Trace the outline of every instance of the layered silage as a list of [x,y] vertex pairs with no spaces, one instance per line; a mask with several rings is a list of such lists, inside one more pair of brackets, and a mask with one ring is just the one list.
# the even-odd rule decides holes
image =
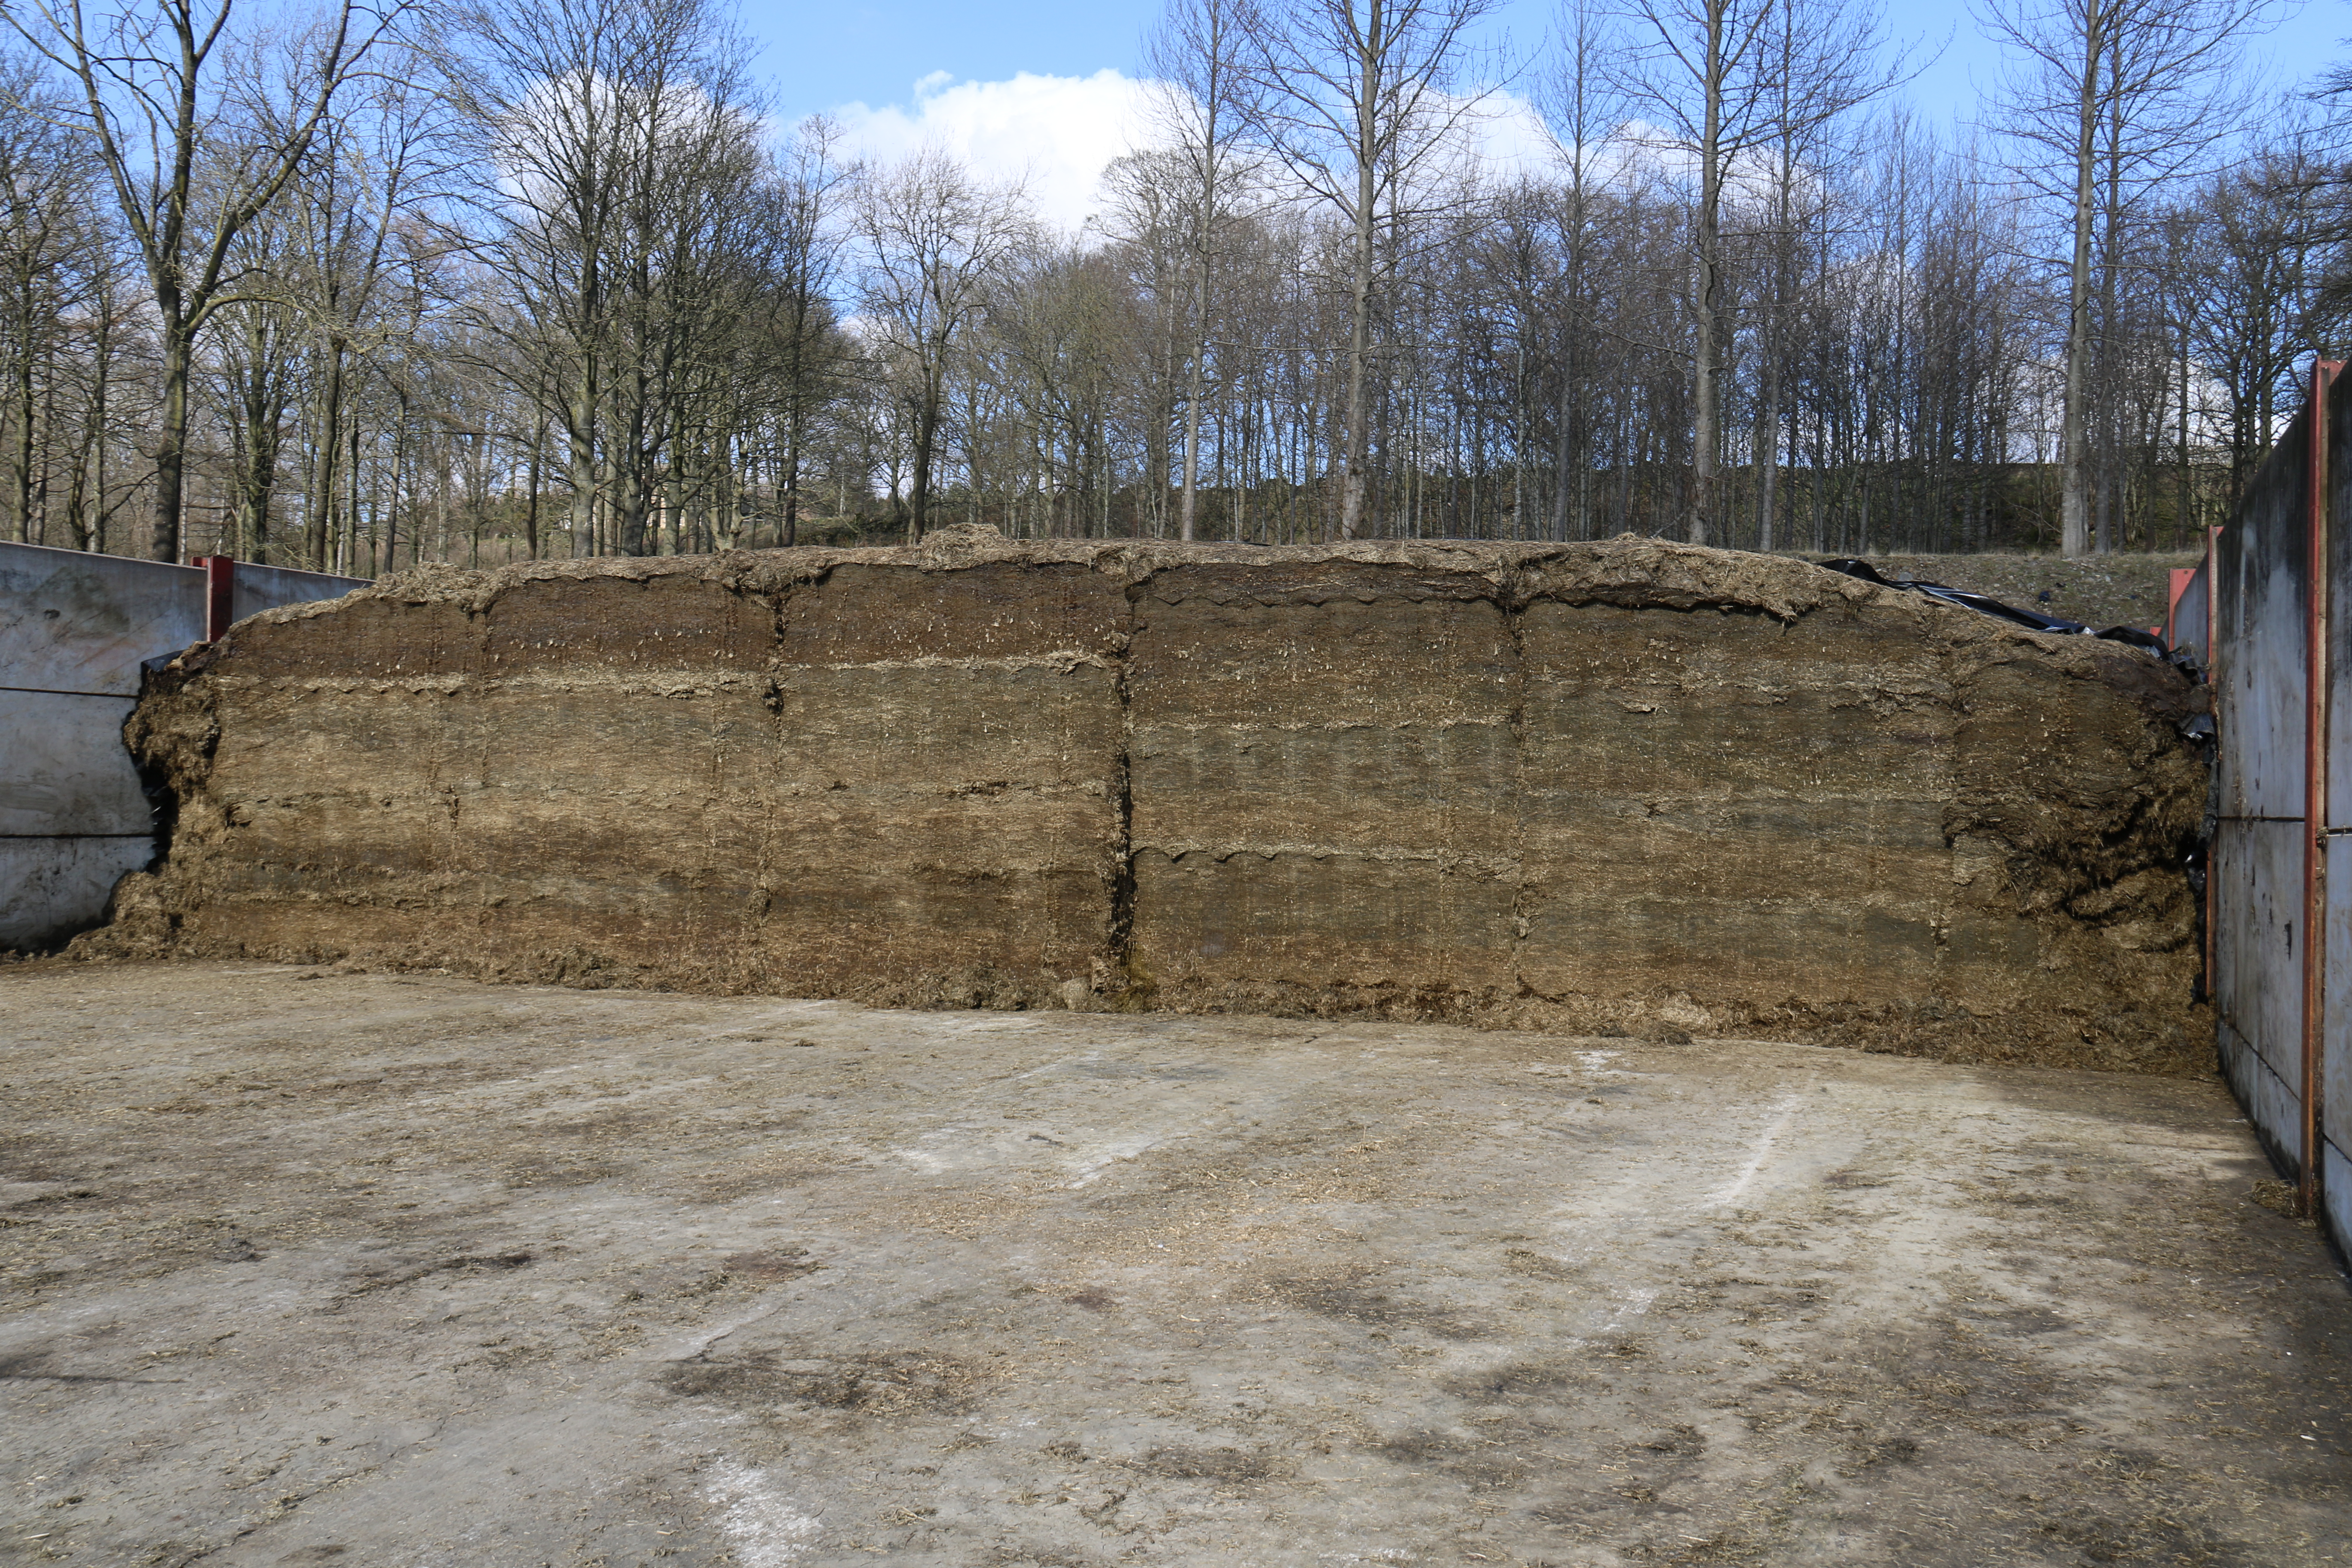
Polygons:
[[1569,1029],[1780,1034],[1972,1058],[2191,1071],[2209,1063],[2208,1025],[2189,1003],[2198,944],[2181,863],[2203,808],[2204,763],[2179,732],[2198,689],[2135,649],[2034,634],[1790,561],[1636,541],[1537,546],[1362,544],[1293,549],[1007,540],[955,529],[909,550],[784,552],[407,574],[340,602],[257,616],[159,680],[132,722],[136,746],[181,802],[163,869],[125,884],[105,949],[444,966],[477,975],[947,1004],[1370,1014]]

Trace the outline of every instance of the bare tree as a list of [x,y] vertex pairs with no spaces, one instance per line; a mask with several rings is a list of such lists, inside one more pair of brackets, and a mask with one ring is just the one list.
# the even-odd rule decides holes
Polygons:
[[1610,145],[1622,127],[1622,106],[1612,79],[1623,42],[1593,0],[1564,0],[1555,24],[1557,52],[1552,68],[1539,82],[1538,100],[1564,175],[1556,207],[1559,246],[1559,336],[1555,390],[1553,538],[1568,538],[1572,509],[1579,538],[1589,533],[1591,412],[1587,373],[1597,350],[1591,273],[1603,211],[1603,191],[1622,159]]
[[2245,165],[2210,175],[2175,216],[2187,231],[2182,264],[2169,287],[2193,298],[2196,308],[2179,311],[2183,351],[2195,356],[2199,372],[2216,383],[2221,403],[2214,422],[2229,460],[2225,503],[2235,505],[2298,395],[2298,369],[2327,348],[2352,309],[2352,294],[2341,273],[2348,239],[2340,164],[2308,126],[2291,125],[2257,150]]
[[1707,543],[1719,529],[1717,488],[1722,445],[1718,368],[1728,331],[1720,231],[1724,195],[1735,161],[1770,135],[1772,99],[1769,52],[1769,26],[1780,0],[1632,0],[1629,18],[1643,35],[1641,51],[1629,58],[1622,88],[1629,99],[1656,112],[1677,149],[1692,157],[1696,181],[1691,224],[1694,279],[1692,483],[1686,536],[1695,543]]
[[797,543],[800,500],[811,422],[836,393],[843,356],[833,298],[840,259],[840,237],[835,227],[850,175],[835,155],[839,128],[819,115],[802,121],[786,156],[779,196],[779,266],[775,289],[770,293],[772,341],[780,357],[780,427],[782,544]]
[[439,95],[396,78],[369,81],[364,97],[322,124],[289,200],[290,300],[310,343],[305,379],[309,443],[302,558],[312,570],[329,570],[353,521],[346,461],[358,361],[388,346],[379,300],[388,273],[419,245],[439,247],[429,216],[451,185],[455,154],[446,107]]
[[0,355],[5,355],[5,388],[0,388],[0,426],[9,433],[8,535],[20,542],[34,538],[37,510],[41,383],[57,353],[92,250],[103,248],[103,237],[93,234],[86,210],[99,195],[90,183],[78,139],[58,124],[59,102],[29,60],[0,57]]
[[1192,449],[1197,497],[1199,431],[1208,388],[1209,332],[1199,317],[1199,233],[1192,219],[1196,202],[1193,163],[1176,149],[1157,148],[1121,156],[1106,170],[1101,181],[1108,210],[1092,222],[1113,242],[1104,248],[1124,270],[1130,303],[1149,322],[1138,329],[1136,388],[1149,501],[1143,510],[1155,537],[1169,531],[1167,499],[1172,482],[1179,500],[1177,531],[1184,535],[1190,526],[1181,521],[1183,452]]
[[1757,153],[1777,140],[1801,144],[1817,129],[1904,79],[1906,66],[1883,64],[1877,15],[1838,0],[1628,0],[1627,15],[1642,46],[1626,58],[1621,85],[1628,100],[1654,114],[1675,151],[1690,160],[1695,184],[1691,218],[1694,417],[1688,538],[1705,544],[1723,528],[1719,478],[1724,437],[1721,372],[1732,331],[1723,237],[1727,191]]
[[[2062,538],[2063,378],[2079,98],[2019,180],[1979,147],[1901,116],[1843,113],[1897,74],[1828,0],[1571,0],[1542,102],[1559,153],[1549,167],[1491,174],[1451,153],[1475,105],[1461,10],[1254,0],[1179,0],[1158,43],[1171,96],[1163,143],[1118,162],[1087,244],[1044,243],[1015,200],[936,155],[868,175],[842,166],[821,123],[776,146],[744,79],[726,0],[435,0],[432,82],[377,74],[337,95],[287,184],[236,232],[189,364],[181,548],[227,547],[369,573],[436,557],[482,566],[541,552],[698,551],[969,518],[1027,535],[1181,535],[1289,543],[1345,533],[1493,538],[1696,531],[1714,543],[1840,551],[2037,547]],[[2278,137],[2228,178],[2182,179],[2128,106],[2108,100],[2096,120],[2079,413],[2091,539],[2120,549],[2187,538],[2266,449],[2302,362],[2341,331],[2347,187],[2326,134]],[[1,84],[0,176],[0,531],[53,544],[152,546],[163,352],[150,270],[90,138],[87,95],[62,50]],[[317,50],[257,47],[230,29],[208,56],[188,196],[190,257],[315,79]]]
[[244,228],[232,250],[232,263],[245,280],[238,299],[224,305],[214,318],[212,364],[230,441],[231,552],[247,560],[270,559],[270,522],[289,409],[294,400],[298,330],[289,300],[288,225],[272,211]]
[[490,230],[479,245],[503,277],[511,315],[494,310],[478,321],[513,351],[501,366],[521,386],[550,399],[565,433],[574,540],[604,533],[621,553],[644,552],[656,464],[677,428],[672,401],[699,335],[734,324],[717,305],[748,236],[766,168],[757,145],[758,110],[743,78],[744,45],[711,0],[483,0],[448,13],[436,41],[450,92],[475,143],[478,203]]
[[2062,471],[2062,549],[2072,559],[2092,550],[2094,306],[2113,278],[2094,279],[2095,261],[2104,253],[2111,268],[2119,256],[2124,224],[2146,195],[2194,170],[2235,130],[2234,78],[2238,45],[2260,22],[2270,0],[1982,0],[1981,25],[2011,51],[2000,97],[2005,130],[2034,154],[2019,168],[2042,193],[2069,209]]
[[982,185],[944,153],[925,148],[897,165],[866,174],[857,190],[855,218],[862,247],[860,292],[866,312],[902,368],[910,446],[909,536],[919,539],[928,526],[936,451],[948,375],[985,304],[989,287],[1032,233],[1033,226],[1020,191]]
[[242,281],[231,257],[238,235],[269,208],[293,178],[338,98],[406,9],[405,0],[390,0],[384,10],[362,11],[354,0],[339,0],[314,28],[286,42],[293,65],[282,92],[256,91],[239,102],[218,87],[235,0],[104,0],[95,8],[79,0],[21,0],[5,10],[6,20],[41,55],[70,74],[81,90],[74,117],[111,184],[120,215],[147,272],[158,318],[162,406],[155,448],[156,511],[149,552],[155,560],[178,556],[189,416],[189,386],[197,337]]
[[1340,451],[1340,537],[1354,538],[1364,525],[1370,424],[1367,383],[1378,286],[1398,230],[1443,203],[1431,201],[1433,166],[1479,106],[1482,94],[1462,89],[1469,28],[1490,10],[1495,0],[1280,0],[1244,15],[1248,92],[1239,101],[1253,129],[1307,191],[1336,210],[1348,228],[1349,321]]
[[438,17],[434,49],[466,133],[476,179],[475,198],[486,211],[489,232],[479,247],[507,284],[499,302],[513,312],[484,322],[485,332],[506,337],[509,372],[526,374],[535,395],[549,399],[564,432],[574,547],[594,538],[602,471],[600,458],[616,284],[607,274],[630,175],[625,129],[637,113],[622,87],[642,75],[645,57],[657,47],[630,7],[578,0],[544,6],[491,2]]
[[[698,76],[648,84],[620,235],[614,371],[607,384],[612,410],[606,449],[622,552],[653,552],[660,542],[648,526],[667,452],[683,434],[696,392],[723,380],[723,366],[741,347],[740,328],[770,262],[777,226],[768,222],[768,164],[756,139],[756,110],[738,94],[728,57],[713,54]],[[670,479],[678,478],[680,463],[668,461]]]
[[1172,0],[1147,47],[1147,64],[1167,90],[1160,100],[1163,127],[1188,184],[1181,206],[1191,242],[1192,300],[1185,357],[1184,433],[1179,538],[1190,542],[1195,535],[1204,374],[1209,355],[1217,266],[1244,183],[1255,170],[1244,137],[1251,77],[1243,68],[1247,0]]

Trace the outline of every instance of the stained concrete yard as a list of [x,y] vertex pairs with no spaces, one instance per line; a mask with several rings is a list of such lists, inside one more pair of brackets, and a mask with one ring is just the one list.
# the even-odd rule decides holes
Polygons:
[[2313,1231],[2252,1201],[2266,1166],[2214,1082],[1955,1066],[1750,1040],[1667,1043],[1228,1017],[875,1012],[839,1003],[535,989],[289,967],[42,963],[0,970],[0,1447],[5,1562],[438,1564],[1738,1563],[2352,1563],[2351,1299]]

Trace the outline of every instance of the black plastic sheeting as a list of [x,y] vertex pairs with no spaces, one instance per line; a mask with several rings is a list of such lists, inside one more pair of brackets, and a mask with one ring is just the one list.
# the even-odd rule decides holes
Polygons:
[[2193,679],[2200,678],[2199,670],[2186,651],[2175,651],[2158,636],[2141,628],[2120,626],[2099,629],[2084,624],[2012,606],[1984,595],[1929,581],[1887,577],[1863,559],[1844,558],[1819,563],[1825,569],[1889,588],[1916,593],[2042,633],[2088,636],[2138,647],[2178,668]]

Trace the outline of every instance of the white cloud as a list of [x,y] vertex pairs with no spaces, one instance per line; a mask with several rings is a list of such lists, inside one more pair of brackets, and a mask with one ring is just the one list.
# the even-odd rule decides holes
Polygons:
[[1490,174],[1499,175],[1538,175],[1550,173],[1558,162],[1559,153],[1535,106],[1525,98],[1500,90],[1488,96],[1472,113],[1468,126],[1477,155]]
[[[1072,235],[1103,205],[1099,180],[1110,162],[1155,141],[1150,106],[1158,86],[1107,68],[1085,78],[1018,74],[1008,81],[957,81],[942,70],[913,83],[913,106],[849,103],[828,112],[844,128],[845,153],[877,163],[893,162],[928,145],[956,156],[982,179],[1024,184],[1041,218]],[[1465,122],[1478,158],[1493,174],[1542,174],[1553,166],[1558,155],[1532,103],[1510,93],[1496,93],[1469,111]]]
[[929,144],[955,156],[985,180],[1022,183],[1042,219],[1073,233],[1099,205],[1099,177],[1112,160],[1150,143],[1149,86],[1108,68],[1086,78],[1021,74],[1007,81],[956,83],[946,72],[935,72],[914,84],[914,107],[852,103],[830,111],[845,130],[845,153],[887,163]]

